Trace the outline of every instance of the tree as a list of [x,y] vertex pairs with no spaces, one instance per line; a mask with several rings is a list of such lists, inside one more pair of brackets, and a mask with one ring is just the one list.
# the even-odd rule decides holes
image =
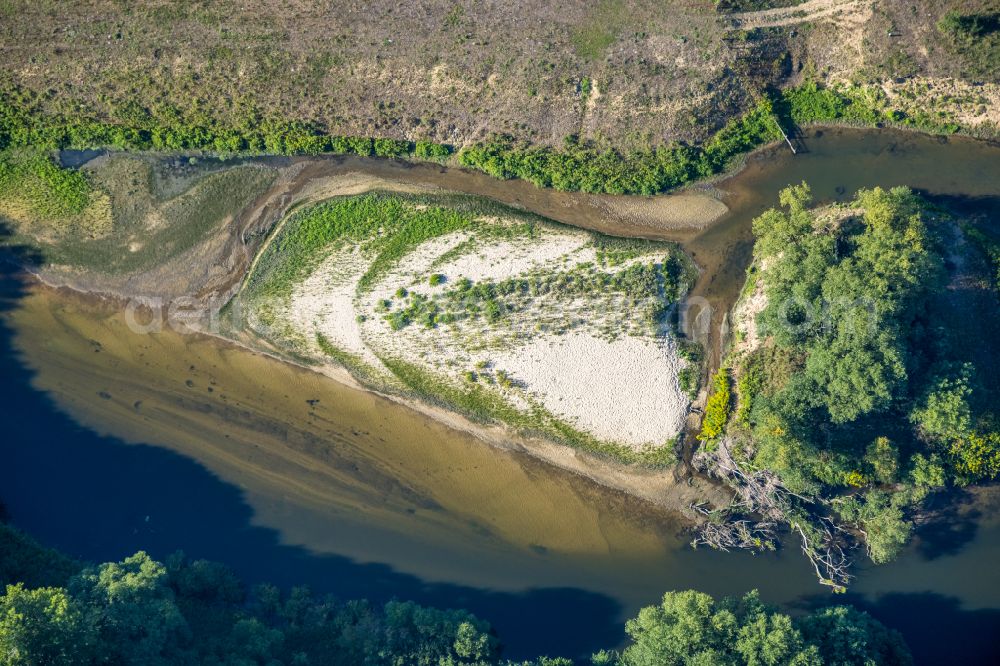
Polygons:
[[875,439],[873,443],[868,447],[866,454],[866,460],[873,468],[876,479],[885,484],[890,484],[896,482],[899,466],[899,453],[897,447],[886,437],[882,436]]
[[822,609],[802,619],[799,624],[805,639],[818,647],[825,664],[829,666],[877,665],[882,666],[906,666],[912,663],[912,658],[900,634],[887,628],[867,614],[848,606],[837,606]]
[[64,589],[51,587],[27,590],[21,583],[6,587],[6,593],[0,597],[0,664],[7,666],[33,666],[43,664],[58,664],[68,666],[91,663],[97,636],[84,609]]
[[660,605],[643,608],[637,617],[626,622],[626,631],[634,642],[621,654],[620,663],[624,666],[656,666],[710,664],[776,664],[817,665],[822,663],[817,649],[804,643],[801,634],[789,617],[775,612],[761,603],[756,592],[749,593],[741,599],[727,598],[717,604],[710,595],[693,591],[667,592]]
[[0,521],[0,589],[5,588],[8,584],[23,583],[28,587],[63,587],[69,578],[79,570],[79,564],[69,557],[53,549],[46,548],[18,530]]
[[839,511],[842,518],[859,526],[862,530],[870,559],[877,565],[894,560],[910,538],[913,528],[912,523],[904,519],[903,507],[909,498],[906,493],[891,494],[878,490],[872,490],[861,497],[853,496],[849,498],[840,505]]
[[970,382],[973,370],[971,364],[965,364],[957,371],[939,378],[933,383],[921,406],[912,412],[911,419],[925,436],[937,442],[947,443],[967,437],[972,432],[972,415],[968,400],[972,393]]
[[490,634],[488,625],[466,612],[457,610],[444,610],[422,607],[412,602],[393,602],[386,603],[384,610],[384,627],[379,640],[381,646],[379,651],[395,656],[393,661],[383,663],[434,664],[440,663],[461,664],[479,664],[495,658],[498,647],[496,639]]
[[169,574],[169,583],[179,597],[209,602],[232,603],[240,603],[244,601],[245,595],[242,584],[232,570],[220,563],[204,560],[186,561],[182,552],[172,554],[166,560],[166,568]]
[[829,607],[796,620],[762,603],[755,590],[740,598],[725,598],[718,603],[706,594],[693,591],[665,593],[662,604],[643,608],[637,617],[627,622],[626,630],[633,641],[616,660],[614,653],[602,651],[594,656],[593,663],[626,666],[720,666],[735,665],[772,666],[776,665],[901,666],[912,663],[912,658],[898,633],[887,629],[866,613],[845,606]]
[[945,486],[947,482],[946,472],[938,454],[933,453],[926,457],[922,454],[918,453],[912,456],[911,461],[912,467],[910,473],[910,478],[917,487],[924,488],[936,488]]
[[[909,383],[918,359],[913,331],[927,303],[931,288],[940,284],[941,261],[922,218],[920,201],[906,188],[860,190],[851,206],[862,214],[838,209],[823,215],[807,208],[811,198],[805,184],[783,190],[780,198],[785,210],[771,210],[755,220],[756,254],[767,303],[758,316],[758,332],[769,338],[777,352],[769,355],[762,374],[788,377],[782,383],[772,381],[754,400],[751,417],[756,466],[778,472],[789,487],[801,491],[813,484],[842,485],[847,478],[856,484],[867,484],[851,430],[870,427],[862,418],[893,413],[911,393]],[[880,483],[893,483],[898,472],[898,454],[887,440],[870,447],[868,462]],[[785,367],[775,367],[774,359],[781,358]]]
[[966,481],[980,479],[993,479],[1000,473],[1000,432],[990,432],[982,433],[976,432],[954,442],[951,450],[956,462],[956,466],[960,474],[964,476]]
[[168,574],[164,565],[151,559],[146,553],[140,552],[118,563],[108,563],[84,570],[69,582],[69,591],[85,608],[98,633],[102,652],[111,660],[127,664],[149,664],[166,663],[166,655],[177,650],[189,636],[188,626],[175,601],[175,594],[168,584]]

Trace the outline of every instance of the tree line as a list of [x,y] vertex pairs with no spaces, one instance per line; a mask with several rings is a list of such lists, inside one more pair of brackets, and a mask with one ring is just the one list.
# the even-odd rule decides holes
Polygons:
[[[221,666],[281,665],[382,666],[573,666],[574,660],[558,657],[512,662],[503,658],[501,642],[488,623],[463,610],[440,610],[401,600],[378,605],[365,600],[343,601],[315,595],[302,586],[286,592],[266,583],[249,588],[222,564],[173,555],[160,562],[141,552],[120,561],[88,566],[45,547],[10,526],[0,522],[0,664],[6,666],[126,664],[157,665],[215,664]],[[717,601],[702,592],[685,591],[665,593],[661,603],[645,608],[624,626],[630,644],[622,650],[603,650],[593,655],[590,663],[607,666],[662,666],[674,664],[783,664],[807,666],[826,664],[909,664],[913,660],[899,635],[853,607],[836,606],[793,618],[761,602],[756,593]]]

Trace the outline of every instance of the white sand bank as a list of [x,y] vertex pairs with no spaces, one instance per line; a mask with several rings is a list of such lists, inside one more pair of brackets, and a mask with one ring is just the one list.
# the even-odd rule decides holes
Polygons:
[[536,338],[522,347],[498,354],[495,359],[495,366],[508,372],[517,381],[523,381],[531,394],[539,399],[546,409],[597,437],[630,445],[661,444],[678,434],[684,426],[689,401],[678,384],[678,372],[683,367],[672,338],[653,339],[624,336],[610,343],[586,333],[572,332],[561,336]]

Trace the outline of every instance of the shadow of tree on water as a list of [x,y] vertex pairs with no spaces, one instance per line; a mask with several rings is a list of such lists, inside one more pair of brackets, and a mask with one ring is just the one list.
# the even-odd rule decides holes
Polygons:
[[953,489],[937,497],[930,498],[928,508],[928,517],[917,526],[914,533],[916,540],[916,551],[924,560],[932,560],[957,554],[976,537],[982,512],[974,507],[975,502],[972,493],[962,489]]
[[[848,604],[867,612],[887,626],[900,632],[911,650],[917,664],[937,665],[942,664],[960,664],[967,666],[996,664],[1000,658],[1000,609],[963,609],[959,598],[931,592],[889,593],[873,601],[859,594],[849,593],[832,600],[829,595],[818,595],[805,598],[796,606],[806,612],[836,603]],[[996,579],[993,571],[983,571],[983,585],[996,585]]]

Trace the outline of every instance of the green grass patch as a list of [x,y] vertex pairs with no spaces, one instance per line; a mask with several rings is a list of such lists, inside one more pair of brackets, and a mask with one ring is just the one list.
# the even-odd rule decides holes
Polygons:
[[265,167],[247,165],[220,169],[183,167],[184,177],[165,176],[172,168],[155,165],[151,159],[114,155],[97,165],[79,170],[60,167],[46,151],[13,149],[0,152],[0,215],[14,221],[11,241],[38,248],[47,263],[93,269],[105,274],[119,274],[152,269],[202,242],[229,218],[245,208],[272,182],[276,171]]
[[361,196],[336,198],[293,213],[260,259],[258,268],[248,280],[248,296],[287,297],[296,283],[307,275],[329,248],[345,243],[356,243],[372,260],[359,282],[359,290],[368,289],[397,264],[400,258],[423,242],[435,237],[470,227],[473,223],[472,215],[440,206],[418,208],[409,200],[381,192]]
[[601,0],[594,4],[588,19],[573,31],[571,35],[571,40],[577,55],[585,60],[593,61],[600,59],[608,48],[617,40],[629,17],[629,10],[621,0]]
[[[90,176],[95,184],[110,192],[113,226],[109,233],[97,239],[70,238],[45,248],[46,256],[53,262],[89,268],[112,274],[119,274],[152,269],[198,245],[219,231],[228,219],[251,204],[274,180],[276,173],[273,169],[256,166],[240,166],[199,176],[188,188],[162,202],[131,193],[133,179],[128,175],[95,173]],[[150,217],[162,219],[162,223],[149,226]],[[114,186],[111,182],[112,178],[119,181]]]
[[25,202],[30,213],[45,219],[63,218],[82,213],[90,202],[92,188],[84,174],[79,171],[62,168],[54,162],[48,151],[37,149],[20,149],[0,152],[0,199],[5,200],[15,198]]
[[335,345],[325,336],[321,333],[317,332],[315,337],[317,345],[323,353],[351,372],[362,377],[367,377],[371,375],[372,369],[364,361],[360,355],[351,353],[341,349]]

